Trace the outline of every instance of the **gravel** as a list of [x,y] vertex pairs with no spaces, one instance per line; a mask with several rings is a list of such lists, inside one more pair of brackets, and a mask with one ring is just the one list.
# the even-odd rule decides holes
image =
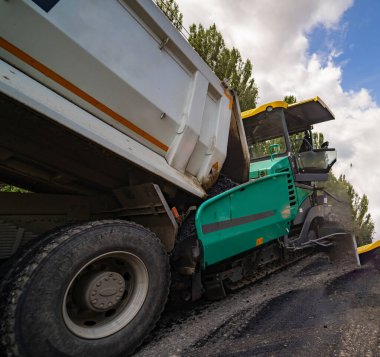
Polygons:
[[345,262],[331,262],[323,252],[302,260],[284,270],[229,295],[223,300],[212,302],[202,300],[180,309],[168,305],[157,326],[143,346],[136,352],[136,356],[304,356],[380,356],[380,337],[378,317],[380,312],[380,264],[369,262],[361,267],[348,266]]

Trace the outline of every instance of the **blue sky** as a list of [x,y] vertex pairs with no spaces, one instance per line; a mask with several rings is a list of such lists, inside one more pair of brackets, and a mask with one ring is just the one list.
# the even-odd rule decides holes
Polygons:
[[334,47],[341,54],[334,60],[341,65],[344,73],[342,77],[342,88],[346,91],[352,90],[358,91],[362,88],[368,89],[376,102],[380,105],[380,1],[376,0],[356,0],[352,6],[343,15],[338,26],[333,29],[328,29],[322,25],[318,25],[309,35],[309,52],[325,55]]

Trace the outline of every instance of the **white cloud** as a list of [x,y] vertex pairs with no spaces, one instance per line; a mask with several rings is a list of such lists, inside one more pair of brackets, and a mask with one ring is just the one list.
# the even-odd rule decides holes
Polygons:
[[333,123],[327,123],[318,127],[338,150],[338,163],[334,169],[337,174],[344,173],[360,194],[367,194],[370,201],[370,210],[374,217],[376,224],[377,238],[380,238],[380,196],[378,192],[377,182],[380,175],[380,165],[376,164],[377,160],[376,156],[380,149],[380,109],[371,96],[370,92],[364,88],[359,91],[344,91],[340,83],[344,75],[343,68],[335,62],[339,58],[340,49],[330,45],[330,53],[324,55],[308,53],[309,47],[308,34],[317,26],[323,26],[329,29],[346,31],[349,24],[340,22],[343,14],[353,4],[353,0],[318,0],[314,1],[294,0],[279,1],[275,0],[241,0],[237,1],[221,0],[177,0],[184,15],[185,26],[195,22],[208,26],[215,22],[227,41],[228,45],[237,47],[245,58],[250,58],[254,65],[254,77],[259,89],[260,103],[281,99],[287,94],[293,94],[300,100],[319,95],[334,112],[336,119]]

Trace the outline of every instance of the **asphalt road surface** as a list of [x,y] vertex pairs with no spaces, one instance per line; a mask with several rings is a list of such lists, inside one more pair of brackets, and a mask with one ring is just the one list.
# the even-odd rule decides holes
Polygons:
[[181,310],[168,307],[164,313],[157,327],[141,348],[136,352],[136,356],[306,356],[380,356],[380,256],[359,267],[348,266],[341,262],[331,263],[326,255],[320,253],[307,258],[284,270],[240,290],[217,302],[200,301],[192,306]]

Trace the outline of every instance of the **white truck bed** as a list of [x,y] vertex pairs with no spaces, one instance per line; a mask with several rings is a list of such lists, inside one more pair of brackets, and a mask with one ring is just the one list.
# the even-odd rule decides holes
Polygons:
[[63,126],[99,144],[129,161],[134,163],[143,168],[160,176],[170,182],[190,193],[200,197],[204,196],[205,192],[196,179],[177,170],[169,166],[164,158],[155,152],[119,131],[51,90],[3,61],[0,60],[0,92],[6,93],[12,98]]
[[[154,173],[198,196],[204,196],[204,187],[210,186],[223,165],[226,155],[232,105],[232,95],[222,85],[215,75],[151,0],[93,0],[59,1],[50,9],[44,9],[31,0],[19,1],[1,1],[0,6],[0,56],[7,64],[1,62],[1,70],[9,79],[1,81],[1,90],[65,126],[117,153],[129,161]],[[10,68],[15,66],[20,72]]]

